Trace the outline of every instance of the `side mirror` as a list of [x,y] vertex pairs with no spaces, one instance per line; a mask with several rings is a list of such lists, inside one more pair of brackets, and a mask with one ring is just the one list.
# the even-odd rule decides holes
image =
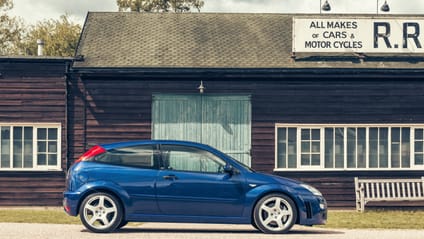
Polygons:
[[234,169],[232,165],[228,164],[227,163],[224,167],[224,172],[229,174],[232,175],[234,174]]

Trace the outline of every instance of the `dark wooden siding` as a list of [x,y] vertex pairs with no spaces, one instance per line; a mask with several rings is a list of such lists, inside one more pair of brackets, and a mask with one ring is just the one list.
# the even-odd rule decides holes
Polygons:
[[63,192],[65,188],[64,177],[65,179],[65,173],[61,172],[0,172],[0,206],[59,206],[62,204]]
[[[248,94],[252,96],[252,167],[259,171],[272,173],[275,165],[275,123],[319,123],[324,124],[339,123],[343,124],[368,123],[424,123],[424,82],[407,78],[391,79],[355,78],[327,79],[322,78],[308,79],[263,78],[253,79],[233,78],[229,81],[224,78],[203,79],[206,89],[205,94]],[[74,159],[90,146],[99,143],[139,139],[151,139],[151,116],[152,94],[156,93],[189,94],[198,94],[197,88],[201,80],[175,80],[136,78],[126,78],[116,75],[112,77],[89,77],[73,80],[73,98],[78,98],[72,111],[79,113],[70,122],[84,122],[76,127],[78,134],[86,137],[74,144],[75,150]],[[297,178],[312,184],[325,193],[331,207],[354,207],[353,177],[357,175],[388,176],[389,174],[382,172],[333,172],[327,177],[327,173],[305,172],[289,172],[291,173],[278,172],[277,174]],[[424,175],[424,171],[394,172],[390,176],[399,177]],[[86,99],[84,103],[77,95]]]
[[66,82],[65,71],[68,60],[64,60],[45,61],[39,59],[29,60],[16,59],[17,63],[10,59],[0,59],[0,72],[2,75],[0,79],[0,123],[16,124],[19,123],[59,123],[62,125],[61,146],[62,152],[61,159],[62,171],[36,172],[12,171],[0,171],[0,206],[30,206],[34,205],[43,206],[47,206],[52,205],[57,206],[61,204],[62,194],[64,188],[66,164],[67,141],[66,100]]

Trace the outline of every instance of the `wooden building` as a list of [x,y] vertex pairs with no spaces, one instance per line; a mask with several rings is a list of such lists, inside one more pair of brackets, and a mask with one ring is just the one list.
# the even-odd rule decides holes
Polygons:
[[0,63],[0,187],[0,206],[17,206],[60,205],[64,184],[67,158],[66,153],[67,138],[66,123],[66,77],[65,73],[73,58],[17,57],[0,57]]
[[125,140],[159,138],[194,140],[215,146],[259,171],[300,179],[314,185],[324,193],[331,207],[354,207],[355,202],[353,177],[421,177],[424,173],[423,149],[424,135],[424,103],[423,58],[412,55],[384,54],[363,55],[349,54],[293,54],[293,15],[267,14],[150,14],[128,13],[89,13],[83,31],[77,52],[81,59],[72,65],[71,93],[74,104],[70,106],[70,129],[75,129],[71,158],[75,158],[88,147],[97,143]]

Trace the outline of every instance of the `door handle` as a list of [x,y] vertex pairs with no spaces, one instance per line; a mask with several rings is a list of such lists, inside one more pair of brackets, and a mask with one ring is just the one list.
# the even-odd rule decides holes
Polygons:
[[167,175],[163,176],[163,179],[168,180],[174,180],[178,179],[177,176],[173,175]]

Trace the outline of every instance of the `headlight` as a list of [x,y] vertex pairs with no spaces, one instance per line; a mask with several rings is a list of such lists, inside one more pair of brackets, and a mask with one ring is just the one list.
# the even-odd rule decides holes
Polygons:
[[301,186],[309,191],[313,194],[318,196],[322,196],[322,193],[320,191],[313,187],[309,185],[305,184],[300,184],[300,186]]

